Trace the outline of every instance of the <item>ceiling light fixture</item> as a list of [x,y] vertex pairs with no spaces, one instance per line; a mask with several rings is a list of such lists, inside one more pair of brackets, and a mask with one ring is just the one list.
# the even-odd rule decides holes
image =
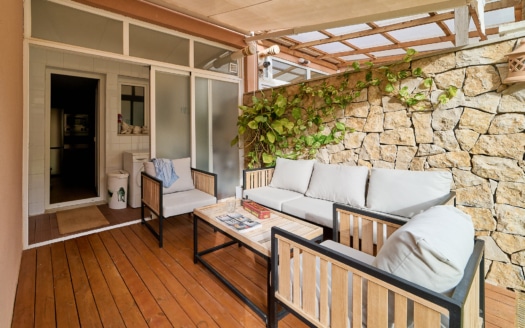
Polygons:
[[507,54],[508,60],[508,73],[507,78],[502,82],[506,84],[520,82],[525,82],[525,40],[521,40],[520,45],[515,48],[511,53]]
[[310,64],[310,61],[304,58],[299,58],[298,60],[299,64],[306,65]]

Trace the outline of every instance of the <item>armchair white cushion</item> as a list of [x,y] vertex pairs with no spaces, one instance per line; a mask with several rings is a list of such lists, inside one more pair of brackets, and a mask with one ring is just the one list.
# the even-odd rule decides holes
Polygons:
[[[163,193],[166,194],[182,191],[190,190],[195,189],[193,181],[191,174],[191,161],[189,157],[188,158],[174,159],[172,161],[175,172],[179,178],[168,188],[163,188]],[[155,168],[153,162],[144,162],[144,168],[146,173],[156,178],[156,173]]]

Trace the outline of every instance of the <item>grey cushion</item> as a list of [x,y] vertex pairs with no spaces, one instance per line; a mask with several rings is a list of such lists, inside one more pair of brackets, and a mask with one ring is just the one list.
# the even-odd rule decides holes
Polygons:
[[184,191],[164,194],[163,199],[163,211],[165,217],[169,217],[186,213],[191,213],[196,208],[213,204],[217,202],[217,198],[197,189],[193,189]]
[[244,197],[249,199],[264,206],[277,210],[282,211],[282,205],[284,202],[299,198],[304,197],[303,194],[288,190],[275,188],[268,186],[257,188],[252,189],[244,190]]
[[326,164],[315,162],[310,183],[306,192],[306,196],[361,207],[365,207],[365,201],[366,185],[369,171],[367,167],[363,166],[352,166],[332,164]]
[[304,197],[295,199],[282,203],[282,211],[286,213],[316,224],[331,228],[333,227],[333,202],[314,198]]
[[443,206],[434,206],[426,211],[415,216],[391,235],[387,240],[374,261],[374,265],[381,269],[439,293],[448,293],[456,286],[463,276],[464,269],[473,250],[474,242],[474,229],[471,217],[453,206]]
[[308,187],[315,160],[292,160],[281,158],[277,158],[275,169],[270,185],[271,187],[283,189],[297,192],[304,194]]
[[441,204],[449,195],[452,182],[452,176],[450,172],[446,171],[415,171],[372,168],[370,178],[366,202],[368,208],[376,211],[383,212],[406,217],[411,217],[435,205]]
[[[163,193],[165,194],[194,189],[195,188],[191,174],[191,162],[189,157],[187,158],[177,159],[173,159],[172,162],[176,173],[179,178],[168,188],[163,188]],[[154,165],[152,162],[144,162],[144,166],[145,172],[155,177],[156,177],[156,173]]]

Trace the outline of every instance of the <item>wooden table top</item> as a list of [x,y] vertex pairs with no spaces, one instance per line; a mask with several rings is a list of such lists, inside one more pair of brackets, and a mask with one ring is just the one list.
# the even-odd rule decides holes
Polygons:
[[323,228],[305,221],[292,217],[276,211],[270,210],[271,214],[269,219],[260,219],[243,209],[238,199],[237,202],[235,212],[261,223],[261,227],[250,231],[240,232],[215,218],[218,216],[227,214],[228,202],[223,202],[195,209],[193,213],[205,221],[225,232],[264,255],[271,257],[271,227],[276,226],[310,240],[323,235]]

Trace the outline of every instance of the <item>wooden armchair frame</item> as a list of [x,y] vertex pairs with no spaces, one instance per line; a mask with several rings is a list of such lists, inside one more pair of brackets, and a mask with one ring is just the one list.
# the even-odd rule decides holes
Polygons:
[[[161,180],[148,174],[145,172],[141,172],[141,223],[147,227],[159,241],[159,247],[163,247],[163,222],[166,218],[163,212],[163,184]],[[191,168],[191,173],[195,188],[216,197],[217,193],[217,174],[193,168]],[[145,213],[146,208],[154,215],[158,217],[159,222],[158,231],[146,220]]]

